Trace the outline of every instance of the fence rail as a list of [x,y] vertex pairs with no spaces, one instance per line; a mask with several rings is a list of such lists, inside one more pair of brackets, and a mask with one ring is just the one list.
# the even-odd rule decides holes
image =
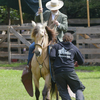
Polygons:
[[77,46],[81,52],[84,56],[85,60],[85,62],[91,62],[96,63],[96,62],[100,63],[100,27],[96,28],[98,27],[92,27],[86,28],[82,27],[84,28],[77,28],[76,31],[76,42]]
[[[27,26],[12,25],[12,26],[11,26],[4,25],[0,26],[0,34],[1,32],[0,37],[0,57],[8,57],[9,64],[10,62],[11,64],[11,59],[27,59],[28,57],[28,52],[30,44],[33,42],[30,37],[30,32],[32,28],[32,26],[31,25]],[[85,62],[100,62],[100,27],[89,27],[91,28],[85,27],[87,28],[83,27],[70,27],[69,26],[68,31],[73,33],[75,37],[76,45],[79,49],[83,55],[85,59]]]

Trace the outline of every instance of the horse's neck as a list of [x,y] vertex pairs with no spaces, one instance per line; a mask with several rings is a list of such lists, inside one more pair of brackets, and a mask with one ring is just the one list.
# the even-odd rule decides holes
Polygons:
[[47,56],[48,54],[48,37],[47,35],[44,42],[44,46],[43,47],[41,56],[38,57],[38,58],[42,63]]
[[48,47],[48,36],[46,36],[46,38],[44,42],[45,42],[44,45],[45,43],[43,50],[42,51],[42,55],[45,56],[47,55]]

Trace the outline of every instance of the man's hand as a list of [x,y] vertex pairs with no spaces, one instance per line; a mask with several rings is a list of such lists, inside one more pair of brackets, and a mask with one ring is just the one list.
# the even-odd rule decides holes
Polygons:
[[60,24],[57,20],[54,20],[53,23],[57,26],[61,25]]
[[75,61],[74,66],[77,67],[79,66],[77,61]]
[[39,8],[38,10],[38,14],[42,13],[43,12],[43,8]]

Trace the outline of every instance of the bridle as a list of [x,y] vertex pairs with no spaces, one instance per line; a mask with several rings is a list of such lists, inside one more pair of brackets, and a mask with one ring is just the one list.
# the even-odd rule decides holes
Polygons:
[[[39,46],[43,49],[44,38],[43,37],[41,44],[35,43],[35,46]],[[44,37],[46,33],[44,31]]]
[[[47,59],[48,55],[48,53],[42,63],[39,62],[36,56],[36,60],[39,65],[40,70],[40,74],[42,77],[41,70],[41,69],[43,66],[44,63],[45,68],[49,70],[46,66],[45,62],[43,62]],[[40,42],[40,44],[36,43],[35,42],[35,46],[38,46],[42,49],[46,49],[44,48],[48,47],[48,45],[44,47],[43,48],[44,39],[43,37],[41,44]],[[45,31],[44,34],[45,35],[46,35]]]
[[41,47],[42,48],[43,48],[41,44],[35,43],[35,47],[36,45]]
[[[44,47],[43,46],[44,39],[43,37],[41,44],[35,43],[35,46],[40,46],[40,48],[44,49],[50,45],[51,44],[51,40],[49,44]],[[44,34],[46,35],[45,31]]]

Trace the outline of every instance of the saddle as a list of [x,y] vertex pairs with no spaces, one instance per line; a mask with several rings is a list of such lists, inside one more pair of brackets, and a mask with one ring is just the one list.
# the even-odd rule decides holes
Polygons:
[[26,90],[31,97],[33,97],[33,91],[32,78],[31,65],[32,64],[29,64],[29,68],[25,67],[23,70],[21,78],[21,80]]

